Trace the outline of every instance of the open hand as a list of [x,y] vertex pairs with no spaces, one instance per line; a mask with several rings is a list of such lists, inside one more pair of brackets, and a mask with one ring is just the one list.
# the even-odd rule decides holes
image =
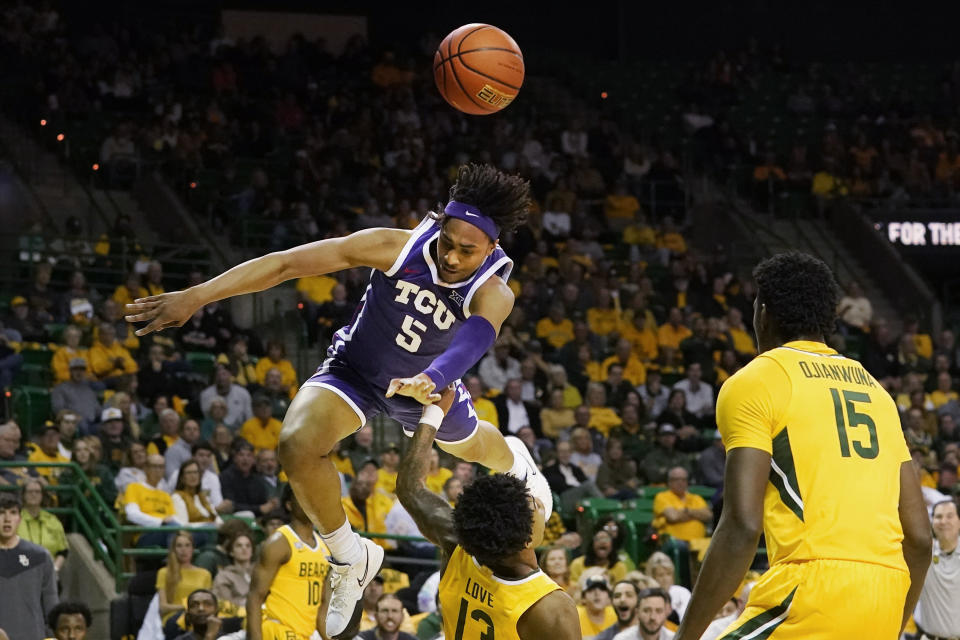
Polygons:
[[426,374],[422,373],[410,378],[395,378],[390,381],[385,396],[389,398],[395,395],[411,397],[425,405],[435,403],[441,399],[441,394],[435,392],[436,385]]
[[191,294],[188,290],[171,292],[137,299],[132,303],[125,305],[126,321],[130,323],[143,322],[149,322],[146,327],[139,329],[135,332],[137,336],[141,336],[170,327],[180,327],[188,320],[201,305],[195,303]]

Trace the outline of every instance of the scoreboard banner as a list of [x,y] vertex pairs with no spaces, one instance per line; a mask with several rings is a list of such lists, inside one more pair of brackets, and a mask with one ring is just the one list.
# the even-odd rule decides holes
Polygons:
[[891,221],[884,223],[877,223],[879,229],[885,228],[887,238],[891,243],[909,247],[953,247],[960,246],[960,221],[934,221],[924,222],[913,220],[905,220],[903,221]]
[[866,212],[878,233],[905,258],[936,284],[946,278],[951,279],[960,277],[960,227],[960,209],[892,209],[888,210],[872,210]]

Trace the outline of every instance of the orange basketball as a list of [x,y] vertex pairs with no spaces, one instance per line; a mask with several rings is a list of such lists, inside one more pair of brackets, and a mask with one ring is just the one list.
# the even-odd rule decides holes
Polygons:
[[513,38],[501,29],[487,24],[474,23],[459,27],[444,38],[435,54],[434,65],[435,82],[441,94],[450,105],[465,113],[475,115],[486,115],[502,110],[515,99],[521,87],[524,77],[524,66],[523,55]]

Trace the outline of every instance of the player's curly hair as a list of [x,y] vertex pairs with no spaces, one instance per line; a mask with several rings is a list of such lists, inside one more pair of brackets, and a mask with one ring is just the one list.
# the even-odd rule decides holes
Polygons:
[[528,181],[519,176],[507,174],[490,165],[472,163],[459,166],[456,183],[450,188],[449,195],[450,199],[474,206],[493,220],[502,231],[513,231],[524,223],[529,209],[532,203]]
[[56,630],[61,615],[73,615],[78,614],[82,616],[87,627],[92,626],[92,615],[90,609],[85,603],[78,601],[62,601],[50,611],[47,617],[48,626],[52,629]]
[[776,255],[759,263],[752,273],[757,285],[757,296],[777,322],[783,339],[788,341],[806,335],[830,336],[835,329],[836,311],[840,296],[840,290],[831,270],[823,261],[802,252],[789,252]]
[[460,546],[484,565],[520,551],[531,541],[533,511],[528,499],[529,495],[523,481],[505,474],[495,474],[478,478],[465,488],[454,510],[454,527]]

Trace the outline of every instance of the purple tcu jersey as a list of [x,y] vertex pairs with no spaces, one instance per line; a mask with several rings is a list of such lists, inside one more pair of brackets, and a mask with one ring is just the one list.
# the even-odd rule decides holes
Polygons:
[[[392,378],[411,377],[423,371],[448,347],[461,323],[470,316],[469,307],[476,290],[494,274],[506,281],[512,269],[513,262],[498,245],[469,279],[455,283],[442,282],[431,254],[440,232],[440,222],[428,216],[414,230],[397,259],[388,271],[373,270],[368,286],[352,322],[335,333],[327,354],[329,359],[324,365],[334,360],[347,364],[372,386],[385,389]],[[322,365],[318,373],[325,371]]]

